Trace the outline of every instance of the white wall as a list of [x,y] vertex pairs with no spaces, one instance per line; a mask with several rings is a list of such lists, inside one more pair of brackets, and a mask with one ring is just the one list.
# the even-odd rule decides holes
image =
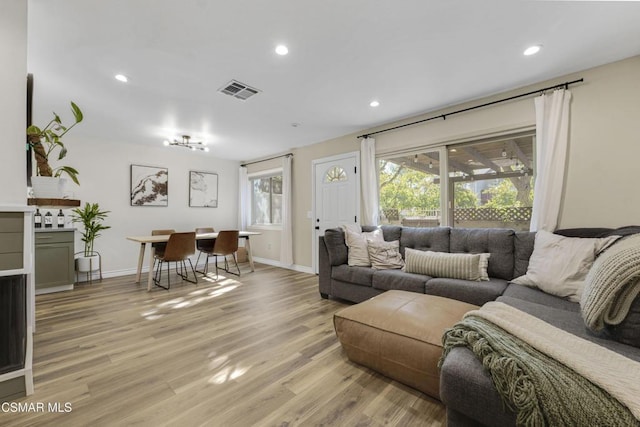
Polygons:
[[2,61],[0,68],[0,127],[2,134],[0,141],[0,184],[0,204],[26,204],[27,193],[26,188],[26,156],[25,152],[26,108],[27,45],[27,2],[23,0],[3,0],[0,16],[0,57]]
[[[69,152],[64,162],[79,169],[80,187],[73,185],[74,196],[84,202],[98,203],[102,209],[111,211],[106,222],[112,228],[103,232],[96,242],[94,249],[101,253],[103,261],[103,271],[110,275],[133,272],[137,264],[139,244],[126,240],[126,236],[149,235],[152,229],[163,229],[172,228],[178,231],[192,231],[197,227],[213,226],[216,230],[237,228],[237,214],[238,162],[218,159],[201,152],[194,152],[178,147],[150,147],[139,145],[117,143],[112,141],[81,141],[74,139],[70,131],[65,140]],[[130,207],[130,164],[167,167],[169,172],[168,207]],[[217,173],[219,181],[218,208],[197,208],[188,206],[189,182],[189,170]],[[82,250],[81,234],[76,232],[76,251]]]

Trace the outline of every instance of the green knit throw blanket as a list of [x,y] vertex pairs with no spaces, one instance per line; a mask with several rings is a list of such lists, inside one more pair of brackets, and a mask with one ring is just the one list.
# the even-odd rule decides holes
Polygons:
[[463,320],[444,333],[443,340],[444,350],[440,366],[453,347],[467,347],[475,354],[489,373],[496,388],[506,406],[517,414],[517,425],[522,426],[640,426],[640,423],[627,408],[599,387],[554,359],[549,357],[485,319],[472,315],[467,315]]

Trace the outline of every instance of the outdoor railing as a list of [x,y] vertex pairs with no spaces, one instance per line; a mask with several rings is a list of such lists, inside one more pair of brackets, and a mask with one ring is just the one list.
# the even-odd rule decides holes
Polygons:
[[[475,208],[458,208],[454,209],[454,221],[499,221],[503,222],[526,221],[530,221],[532,209],[531,207],[512,207],[498,208],[479,207]],[[383,221],[390,222],[400,221],[400,219],[409,218],[413,220],[432,220],[440,218],[440,210],[426,209],[409,209],[400,211],[394,208],[383,208],[380,213]]]

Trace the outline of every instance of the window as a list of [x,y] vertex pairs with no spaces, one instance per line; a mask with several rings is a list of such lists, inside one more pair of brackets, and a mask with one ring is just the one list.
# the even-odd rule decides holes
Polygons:
[[502,137],[475,141],[436,148],[386,155],[378,159],[379,170],[380,222],[384,224],[395,224],[418,227],[448,225],[456,227],[529,229],[533,199],[534,165],[534,132],[523,132]]
[[384,224],[399,224],[418,227],[441,225],[441,210],[440,167],[440,151],[423,151],[421,152],[387,156],[378,160],[379,170],[380,202],[380,222]]
[[250,179],[252,191],[252,198],[251,221],[252,225],[282,225],[282,174],[280,174],[258,177]]
[[332,166],[326,173],[324,179],[324,183],[329,183],[347,181],[348,177],[346,171],[342,167],[338,166]]
[[481,141],[447,147],[449,170],[450,203],[453,208],[449,213],[450,223],[457,227],[492,228],[510,228],[518,230],[529,230],[533,200],[534,138],[532,134],[489,141]]

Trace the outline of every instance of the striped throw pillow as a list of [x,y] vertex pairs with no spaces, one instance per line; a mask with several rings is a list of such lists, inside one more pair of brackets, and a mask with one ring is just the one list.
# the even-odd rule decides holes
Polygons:
[[467,254],[451,253],[427,251],[423,251],[405,248],[405,269],[407,272],[427,275],[432,277],[461,279],[475,281],[481,280],[480,269],[481,254]]

